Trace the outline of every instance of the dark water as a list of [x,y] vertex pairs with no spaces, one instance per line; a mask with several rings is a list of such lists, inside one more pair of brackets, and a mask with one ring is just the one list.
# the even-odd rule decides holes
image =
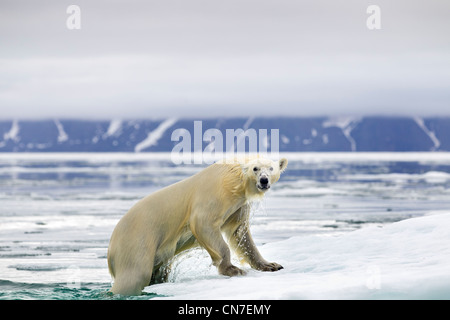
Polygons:
[[109,291],[110,287],[110,283],[83,283],[83,285],[78,287],[71,287],[66,284],[68,283],[20,283],[4,280],[0,280],[0,299],[17,300],[146,300],[159,296],[155,294],[144,293],[140,296],[133,296],[131,297],[118,295],[114,295]]

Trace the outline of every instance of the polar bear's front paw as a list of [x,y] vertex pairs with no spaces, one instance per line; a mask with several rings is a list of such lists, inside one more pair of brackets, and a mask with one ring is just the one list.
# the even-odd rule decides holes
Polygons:
[[245,271],[233,265],[229,265],[224,267],[219,268],[219,273],[223,275],[230,276],[236,276],[245,275],[246,273]]
[[283,269],[283,265],[282,267],[280,264],[273,262],[267,262],[265,263],[261,263],[257,268],[257,270],[264,271],[270,271],[272,272],[277,271]]

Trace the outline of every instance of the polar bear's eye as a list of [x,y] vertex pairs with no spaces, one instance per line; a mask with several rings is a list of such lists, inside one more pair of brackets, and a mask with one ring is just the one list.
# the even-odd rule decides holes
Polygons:
[[269,170],[272,171],[273,171],[273,167],[270,167]]
[[254,172],[258,171],[258,167],[254,167],[253,170]]

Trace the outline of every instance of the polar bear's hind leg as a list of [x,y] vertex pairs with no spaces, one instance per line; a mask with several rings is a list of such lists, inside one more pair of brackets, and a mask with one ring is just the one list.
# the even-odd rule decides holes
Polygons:
[[114,283],[111,290],[114,294],[119,294],[127,296],[136,295],[140,295],[145,287],[149,285],[152,277],[153,264],[154,258],[154,253],[139,258],[141,259],[131,259],[127,261],[127,265],[115,270],[114,279]]

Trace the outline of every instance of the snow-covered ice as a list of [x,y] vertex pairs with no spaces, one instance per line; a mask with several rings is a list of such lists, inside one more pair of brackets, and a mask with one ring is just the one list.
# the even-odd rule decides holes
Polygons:
[[[335,236],[322,236],[318,235],[298,236],[264,245],[260,251],[266,257],[283,265],[284,269],[275,273],[264,273],[247,269],[249,273],[245,277],[229,278],[217,276],[208,264],[206,254],[201,252],[195,256],[185,257],[183,261],[177,263],[174,273],[181,273],[172,282],[148,287],[146,291],[176,299],[450,299],[450,212],[408,219],[381,227],[373,226]],[[198,259],[203,254],[205,259]]]

